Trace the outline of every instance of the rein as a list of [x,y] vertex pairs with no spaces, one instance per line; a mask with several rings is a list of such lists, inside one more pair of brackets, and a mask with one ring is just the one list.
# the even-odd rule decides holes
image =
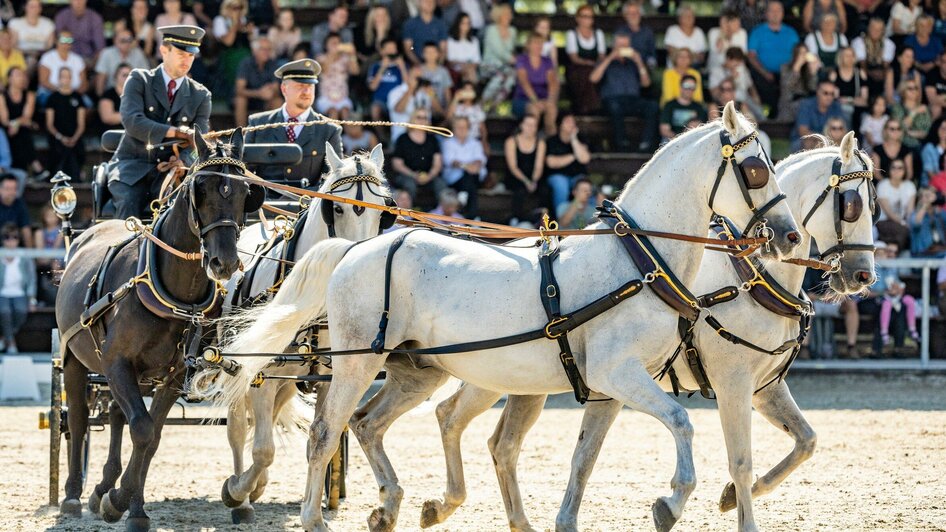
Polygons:
[[129,217],[125,222],[126,229],[144,237],[165,251],[181,259],[191,261],[201,260],[203,256],[203,251],[187,253],[181,251],[171,246],[153,234],[150,226],[146,225],[139,219],[135,217]]
[[[319,114],[320,118],[302,122],[284,122],[245,127],[242,128],[243,134],[267,129],[284,128],[291,126],[306,126],[329,123],[341,126],[350,125],[369,127],[379,126],[388,127],[402,127],[410,129],[416,129],[449,138],[453,137],[453,133],[450,129],[438,126],[424,125],[402,122],[376,121],[358,121],[333,119]],[[231,136],[238,128],[224,130],[216,131],[203,134],[204,139],[213,139],[224,136]]]

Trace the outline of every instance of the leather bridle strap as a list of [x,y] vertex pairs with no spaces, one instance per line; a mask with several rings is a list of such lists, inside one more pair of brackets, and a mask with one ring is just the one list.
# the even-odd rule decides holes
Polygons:
[[203,252],[186,253],[176,249],[157,237],[151,232],[150,227],[144,225],[141,220],[135,217],[130,217],[124,221],[127,229],[144,237],[152,242],[162,249],[183,260],[200,260],[203,256]]
[[[875,246],[868,244],[846,244],[843,240],[843,230],[841,214],[841,200],[840,185],[845,182],[856,179],[861,179],[863,183],[873,179],[873,175],[859,153],[855,151],[855,155],[862,164],[862,170],[851,172],[847,174],[841,174],[841,161],[840,157],[835,158],[832,167],[832,174],[829,179],[829,184],[819,196],[803,220],[802,226],[807,228],[807,223],[818,209],[825,201],[829,193],[833,191],[834,203],[834,220],[837,244],[822,252],[817,257],[822,261],[834,255],[843,256],[845,251],[874,251]],[[828,265],[828,268],[821,267],[820,269],[831,272],[836,269],[836,265]]]

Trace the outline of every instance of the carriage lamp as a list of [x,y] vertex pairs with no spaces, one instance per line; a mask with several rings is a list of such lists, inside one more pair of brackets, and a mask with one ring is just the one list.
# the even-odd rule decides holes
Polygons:
[[71,181],[71,177],[63,172],[59,171],[55,175],[51,180],[52,185],[50,204],[62,222],[62,227],[61,231],[63,235],[67,257],[70,246],[72,234],[71,217],[75,210],[77,205],[77,197],[74,189],[69,182]]

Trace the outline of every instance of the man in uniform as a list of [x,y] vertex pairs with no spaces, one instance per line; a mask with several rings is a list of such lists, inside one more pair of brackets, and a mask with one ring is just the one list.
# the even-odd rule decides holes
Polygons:
[[[325,145],[328,141],[342,157],[341,127],[331,122],[304,126],[276,127],[247,132],[246,143],[297,143],[301,148],[304,156],[298,165],[289,166],[263,165],[252,170],[267,180],[287,182],[305,187],[317,186],[322,174],[329,171],[325,161]],[[281,81],[280,89],[285,101],[284,105],[274,110],[250,115],[249,127],[267,124],[302,122],[323,118],[312,110],[315,94],[315,85],[321,70],[319,63],[311,59],[302,59],[285,64],[274,72]]]
[[198,27],[182,25],[157,28],[163,35],[160,51],[163,63],[152,70],[134,69],[128,77],[120,106],[121,118],[125,133],[113,157],[108,186],[116,211],[116,218],[122,219],[147,213],[150,202],[156,198],[165,175],[174,166],[192,164],[197,155],[192,142],[180,150],[180,161],[173,153],[170,143],[180,140],[192,141],[195,127],[202,132],[208,132],[211,107],[211,93],[202,85],[187,77],[206,31]]

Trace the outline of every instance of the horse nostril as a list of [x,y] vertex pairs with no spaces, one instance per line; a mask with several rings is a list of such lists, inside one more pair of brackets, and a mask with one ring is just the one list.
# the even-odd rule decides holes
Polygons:
[[212,271],[216,272],[220,271],[222,267],[222,262],[216,257],[214,257],[210,259],[209,263],[209,267]]
[[800,242],[800,236],[798,232],[796,231],[789,231],[786,236],[789,242],[793,244],[796,244]]
[[871,272],[863,270],[855,272],[855,279],[861,283],[866,284],[872,280],[872,276]]

